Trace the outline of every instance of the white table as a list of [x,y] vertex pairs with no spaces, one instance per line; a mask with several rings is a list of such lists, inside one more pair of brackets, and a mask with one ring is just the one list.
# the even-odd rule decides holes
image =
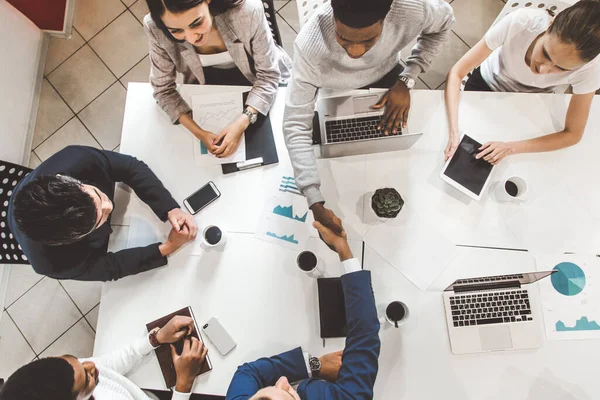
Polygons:
[[[203,184],[212,179],[223,194],[199,220],[200,225],[216,222],[230,232],[225,251],[191,256],[189,246],[169,258],[169,266],[104,285],[94,354],[102,354],[143,335],[145,323],[183,306],[191,305],[200,323],[216,315],[239,343],[235,351],[224,358],[208,343],[215,369],[196,381],[195,392],[224,394],[236,367],[243,362],[284,351],[299,345],[314,354],[341,349],[343,340],[328,340],[325,350],[319,338],[315,281],[295,270],[295,253],[252,237],[265,197],[264,184],[291,170],[281,131],[285,89],[281,89],[271,113],[280,164],[224,176],[219,166],[201,168],[194,165],[191,136],[182,126],[173,126],[155,102],[149,84],[129,84],[121,150],[146,162],[179,202]],[[411,305],[412,319],[398,332],[385,330],[375,398],[432,398],[431,394],[456,398],[490,398],[507,390],[505,398],[540,398],[534,388],[550,381],[550,372],[560,378],[550,383],[579,384],[584,393],[594,393],[593,365],[582,352],[599,346],[593,342],[548,342],[541,351],[458,357],[450,354],[440,291],[455,279],[469,275],[533,271],[532,256],[522,252],[463,249],[430,290],[422,293],[366,246],[365,267],[372,270],[377,302],[399,298]],[[438,178],[447,129],[442,92],[414,91],[409,129],[425,133],[412,149],[399,152],[318,161],[326,202],[343,219],[356,256],[361,256],[362,236],[371,227],[369,191],[385,186],[395,186],[413,209],[455,243],[482,246],[521,248],[521,243],[501,221],[518,210],[519,205],[497,203],[487,196],[478,203],[468,201]],[[560,129],[569,96],[465,93],[461,105],[461,127],[481,141],[530,137]],[[526,177],[536,197],[551,189],[556,182],[569,178],[574,189],[600,197],[598,190],[592,190],[598,163],[595,151],[599,147],[600,101],[595,100],[585,136],[579,146],[553,153],[512,156],[497,171],[498,176],[511,172]],[[132,228],[129,245],[146,244],[165,235],[169,228],[152,216],[147,207],[133,200],[124,215],[112,216]],[[155,357],[151,355],[130,377],[143,388],[165,388]],[[326,260],[329,275],[339,275],[341,271],[336,258],[317,238],[310,238],[309,246]],[[181,93],[189,100],[192,94],[209,93],[223,88],[184,86]],[[578,366],[567,363],[577,354]],[[521,380],[522,386],[511,384],[513,378]]]

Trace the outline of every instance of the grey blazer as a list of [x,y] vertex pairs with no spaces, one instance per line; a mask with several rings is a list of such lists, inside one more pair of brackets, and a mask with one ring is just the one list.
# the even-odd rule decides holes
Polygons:
[[[267,114],[274,101],[280,80],[289,78],[291,71],[291,60],[288,54],[278,45],[274,41],[260,0],[246,0],[241,5],[213,17],[213,21],[236,65],[242,73],[253,85],[245,103],[263,114]],[[193,45],[188,42],[180,43],[174,42],[163,33],[148,14],[144,19],[144,28],[149,40],[149,56],[151,64],[150,82],[154,90],[154,96],[163,110],[167,113],[172,122],[176,123],[181,115],[192,110],[179,94],[176,84],[176,72],[182,73],[186,84],[206,84],[202,65]]]

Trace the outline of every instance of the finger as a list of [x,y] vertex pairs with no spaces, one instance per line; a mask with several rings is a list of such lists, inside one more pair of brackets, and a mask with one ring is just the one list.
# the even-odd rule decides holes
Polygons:
[[191,339],[191,351],[194,353],[199,353],[200,351],[200,341],[196,338],[192,336]]
[[500,149],[497,148],[495,149],[487,155],[484,158],[485,161],[489,161],[494,159],[496,155],[500,152]]
[[370,107],[374,109],[380,109],[387,103],[388,95],[387,93],[382,96],[382,98],[377,103]]
[[214,138],[212,143],[215,145],[222,141],[226,136],[228,132],[226,130],[222,130],[224,131],[221,131],[219,135],[218,135]]
[[180,356],[177,353],[175,346],[172,344],[170,345],[171,349],[171,355],[173,360],[177,359]]
[[169,217],[169,220],[173,228],[178,231],[180,230],[180,225],[177,217],[172,215],[172,216]]
[[482,150],[488,147],[492,144],[492,142],[488,142],[486,143],[479,148],[478,150]]
[[494,150],[494,148],[492,147],[487,147],[486,149],[477,154],[475,158],[478,159],[479,159],[485,156]]
[[398,109],[393,109],[386,121],[384,125],[385,125],[385,134],[387,134],[392,131],[395,125],[394,126],[394,121],[395,121],[397,117],[399,112]]
[[183,342],[183,352],[181,353],[188,352],[190,352],[189,351],[191,347],[191,341],[189,337],[186,337]]
[[203,347],[202,349],[201,358],[204,360],[206,357],[208,352],[208,348],[207,347]]
[[330,230],[334,232],[337,236],[342,236],[343,231],[342,227],[337,225],[334,221],[330,221],[325,224],[325,226]]
[[410,106],[406,108],[405,108],[403,112],[402,123],[402,127],[405,128],[406,128],[407,122],[408,122],[408,118],[409,114]]
[[395,115],[395,117],[392,123],[392,133],[395,134],[399,129],[403,121],[403,113],[404,112],[400,111]]

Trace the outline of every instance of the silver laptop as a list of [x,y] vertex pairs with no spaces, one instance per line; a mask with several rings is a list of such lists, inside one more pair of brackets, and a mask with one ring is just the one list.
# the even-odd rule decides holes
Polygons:
[[319,118],[321,137],[321,157],[327,158],[402,150],[410,148],[420,137],[422,133],[412,133],[406,128],[400,130],[395,134],[384,135],[383,130],[378,131],[377,127],[383,115],[383,110],[374,110],[370,107],[376,103],[383,93],[363,93],[339,96],[320,99],[317,103],[317,110]]
[[443,295],[451,347],[454,354],[462,354],[509,350],[540,348],[543,340],[542,318],[538,310],[532,309],[532,304],[539,304],[537,297],[538,291],[530,291],[527,286],[532,283],[549,276],[556,271],[529,273],[473,278],[457,280],[445,290]]

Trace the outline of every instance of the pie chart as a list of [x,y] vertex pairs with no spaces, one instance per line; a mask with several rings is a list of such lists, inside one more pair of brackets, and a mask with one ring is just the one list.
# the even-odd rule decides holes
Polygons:
[[551,275],[551,282],[555,290],[561,294],[567,296],[573,296],[579,294],[584,288],[586,284],[586,278],[582,269],[576,264],[569,262],[562,262],[554,267],[553,271],[558,271]]

